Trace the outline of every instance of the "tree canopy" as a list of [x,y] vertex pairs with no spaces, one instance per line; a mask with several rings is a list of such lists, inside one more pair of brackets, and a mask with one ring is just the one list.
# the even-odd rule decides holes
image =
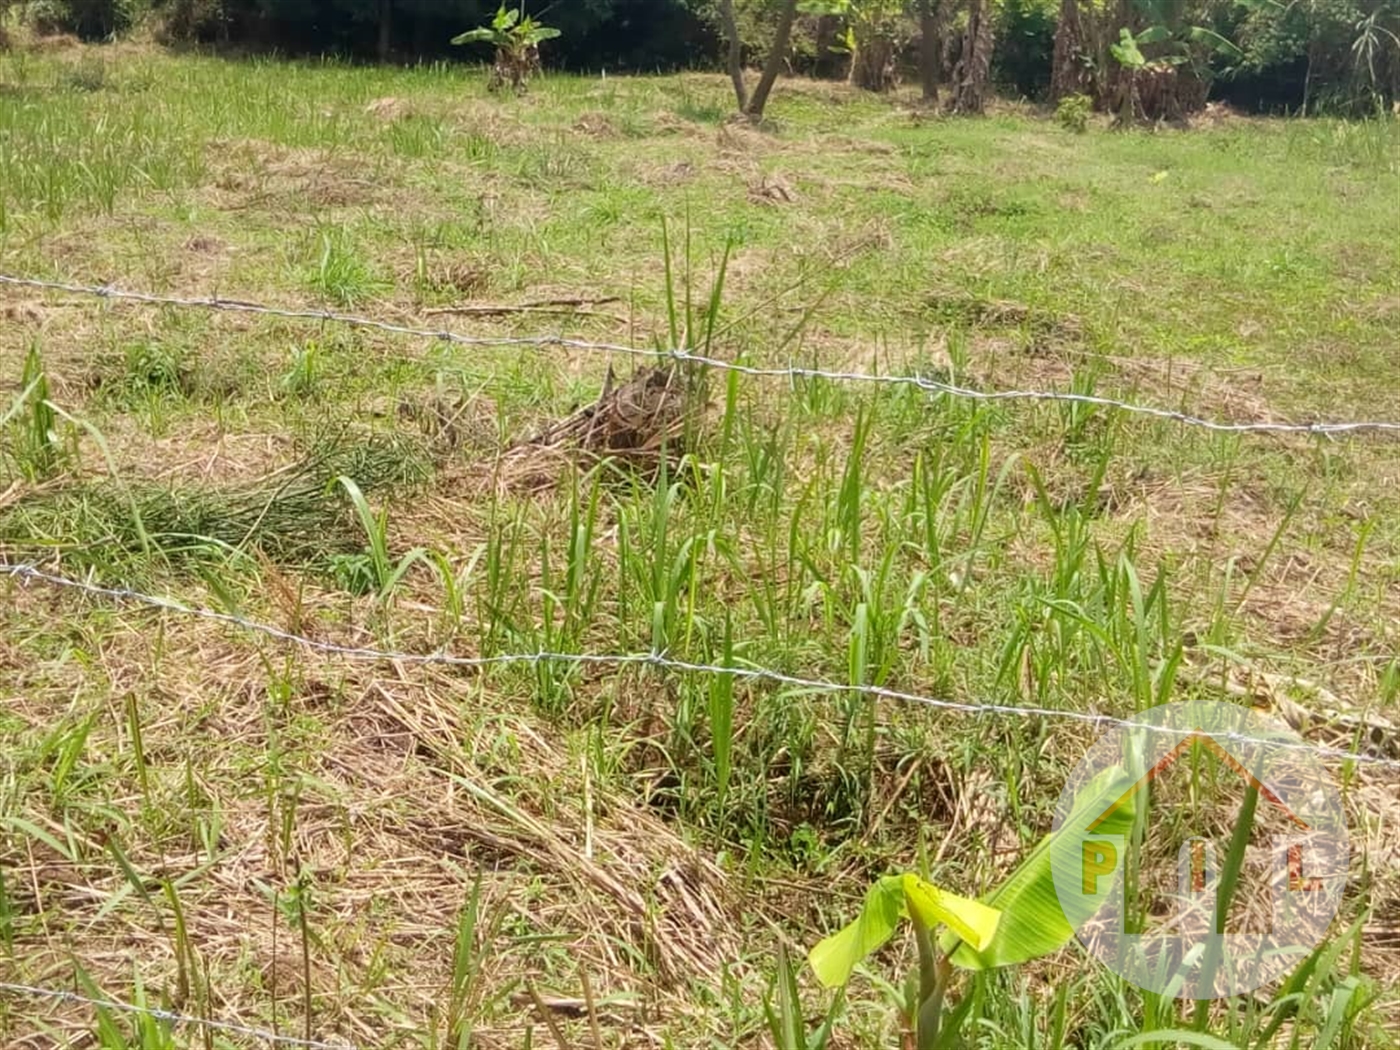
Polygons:
[[[1086,93],[1102,108],[1164,118],[1197,107],[1212,95],[1249,109],[1358,112],[1392,105],[1400,95],[1400,0],[797,0],[796,11],[784,0],[526,0],[521,11],[560,30],[546,48],[545,65],[574,70],[756,69],[848,78],[855,86],[882,92],[903,81],[922,82],[925,98],[936,98],[943,79],[955,108],[976,111],[989,84],[1005,94],[1041,100]],[[389,61],[481,60],[480,52],[450,46],[452,38],[491,21],[499,0],[18,0],[10,3],[39,27],[101,40],[153,21],[165,39],[300,54],[332,54]],[[1124,54],[1138,55],[1142,63],[1124,64]]]

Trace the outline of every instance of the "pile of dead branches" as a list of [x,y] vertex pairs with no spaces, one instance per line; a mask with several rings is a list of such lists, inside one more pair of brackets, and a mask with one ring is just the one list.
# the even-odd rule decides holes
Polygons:
[[683,452],[688,419],[688,406],[693,403],[682,371],[674,365],[644,368],[625,382],[617,385],[611,369],[598,400],[543,428],[539,433],[509,448],[496,466],[496,485],[517,492],[552,487],[571,464],[595,465],[606,460],[646,475],[655,474],[664,460],[675,463]]

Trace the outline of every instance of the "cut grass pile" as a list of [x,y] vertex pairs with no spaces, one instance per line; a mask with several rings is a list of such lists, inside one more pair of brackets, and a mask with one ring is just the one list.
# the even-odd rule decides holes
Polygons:
[[[1168,699],[1232,697],[1293,721],[1314,744],[1390,754],[1400,677],[1400,444],[1383,436],[1221,435],[1088,403],[978,402],[896,385],[658,370],[631,381],[632,359],[509,338],[556,335],[640,347],[686,346],[756,367],[925,374],[970,386],[1098,393],[1234,421],[1400,418],[1393,373],[1400,265],[1392,230],[1400,177],[1396,124],[1223,120],[1186,132],[1071,135],[1040,114],[1009,105],[984,121],[949,120],[828,85],[784,83],[765,131],[728,126],[722,77],[543,78],[525,100],[487,98],[479,71],[225,61],[120,47],[0,56],[0,271],[182,295],[342,310],[486,338],[473,347],[315,321],[149,306],[9,287],[0,290],[0,377],[5,377],[0,535],[5,558],[242,617],[314,640],[314,651],[231,625],[12,577],[3,584],[0,715],[0,979],[137,1001],[312,1039],[368,1046],[760,1046],[779,942],[795,956],[852,915],[870,877],[909,868],[968,895],[989,887],[1048,829],[1060,788],[1094,733],[1053,713],[1127,715]],[[1271,994],[1211,1006],[1209,1029],[1244,1046],[1284,1029],[1305,1045],[1384,1045],[1400,968],[1395,769],[1337,766],[1353,837],[1352,880],[1332,944],[1301,1006]],[[983,981],[978,1046],[1101,1045],[1195,1018],[1127,985],[1074,949]],[[257,1037],[164,1028],[70,1002],[0,994],[0,1041],[8,1045],[254,1046]],[[1170,868],[1185,835],[1228,829],[1239,797],[1210,765],[1161,786],[1159,813],[1175,812],[1148,857]],[[838,1046],[893,1046],[895,992],[862,978],[841,1012]],[[972,715],[855,691],[868,686],[960,703],[1039,708],[1045,717]],[[664,667],[651,654],[718,668],[756,667],[854,690]],[[1141,914],[1155,922],[1171,886],[1145,878]],[[882,954],[880,973],[915,956],[902,940]],[[635,659],[488,661],[542,653]],[[828,1006],[804,975],[808,1017]]]
[[431,469],[422,444],[382,435],[361,439],[344,434],[323,440],[296,461],[254,481],[219,487],[206,484],[165,485],[145,482],[134,485],[107,478],[46,487],[19,498],[0,513],[0,542],[30,558],[56,554],[71,567],[107,566],[116,554],[216,560],[262,552],[279,562],[323,567],[328,556],[364,545],[350,505],[336,488],[337,478],[350,477],[366,495],[380,496],[425,480]]

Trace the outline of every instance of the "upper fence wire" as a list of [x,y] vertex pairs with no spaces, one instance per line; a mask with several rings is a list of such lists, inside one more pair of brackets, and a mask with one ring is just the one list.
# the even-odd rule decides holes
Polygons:
[[401,324],[345,313],[318,309],[274,307],[239,299],[168,296],[101,285],[90,285],[0,274],[0,284],[158,306],[207,310],[332,323],[472,347],[551,347],[692,363],[719,371],[765,378],[810,379],[913,387],[930,393],[983,402],[1023,401],[1079,404],[1106,408],[1223,433],[1293,434],[1327,436],[1361,433],[1400,434],[1400,422],[1352,420],[1307,422],[1265,421],[1238,422],[1208,418],[1177,410],[1072,391],[1038,390],[984,390],[923,376],[843,371],[799,366],[767,367],[726,360],[685,348],[650,348],[570,338],[558,335],[516,336],[483,336]]

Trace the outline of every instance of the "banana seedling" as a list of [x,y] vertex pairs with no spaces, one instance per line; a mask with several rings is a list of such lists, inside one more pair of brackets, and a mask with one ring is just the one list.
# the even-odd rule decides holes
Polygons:
[[[952,1009],[945,1009],[946,997],[955,969],[978,971],[1023,963],[1052,953],[1065,946],[1075,933],[1056,892],[1055,868],[1067,862],[1071,839],[1058,830],[1046,836],[1008,878],[979,901],[954,894],[911,873],[883,877],[870,888],[857,920],[814,946],[807,959],[818,980],[827,988],[844,988],[856,968],[893,936],[904,919],[912,925],[919,958],[918,973],[907,982],[911,992],[906,1014],[918,1050],[939,1050],[956,1045],[958,1032],[976,1006],[976,996],[967,996]],[[1065,827],[1079,816],[1096,813],[1121,790],[1121,782],[1109,770],[1079,794]],[[1097,828],[1107,835],[1131,835],[1137,808],[1135,796],[1124,796]]]

